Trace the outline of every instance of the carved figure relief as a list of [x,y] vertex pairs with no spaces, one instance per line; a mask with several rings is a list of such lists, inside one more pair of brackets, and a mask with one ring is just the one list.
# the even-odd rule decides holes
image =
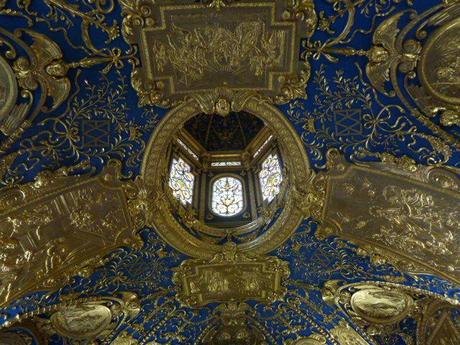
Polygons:
[[353,294],[350,301],[352,309],[361,317],[369,321],[384,323],[392,323],[396,320],[402,320],[408,313],[412,305],[412,299],[408,296],[400,292],[382,289],[370,286],[368,289],[364,288],[358,291]]
[[431,36],[424,47],[420,67],[421,77],[425,87],[437,98],[447,103],[456,104],[460,104],[460,34],[460,20],[457,19],[442,26]]
[[417,344],[426,345],[456,344],[460,338],[460,334],[456,320],[458,313],[458,301],[434,294],[422,292],[407,286],[382,282],[367,282],[341,285],[339,281],[329,281],[323,287],[323,298],[330,303],[334,303],[352,319],[361,328],[371,337],[375,336],[379,337],[404,336],[402,325],[409,319],[416,322],[417,334]]
[[58,333],[74,339],[90,338],[96,336],[106,329],[110,323],[113,315],[108,307],[95,303],[87,303],[80,306],[70,306],[55,313],[51,316],[51,321],[52,325]]
[[140,310],[139,302],[136,294],[129,292],[123,292],[113,296],[75,299],[54,307],[55,311],[50,315],[44,314],[33,319],[38,328],[45,334],[52,335],[56,333],[65,338],[78,343],[92,343],[97,339],[104,339],[120,322],[129,320],[136,316]]

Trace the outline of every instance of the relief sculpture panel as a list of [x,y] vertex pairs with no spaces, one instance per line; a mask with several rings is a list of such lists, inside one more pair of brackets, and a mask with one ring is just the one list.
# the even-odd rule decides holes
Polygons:
[[223,248],[223,252],[217,255],[211,260],[192,259],[184,261],[176,271],[174,278],[175,283],[180,287],[181,292],[177,297],[185,304],[195,307],[214,302],[221,302],[254,300],[272,302],[283,297],[286,290],[282,285],[282,281],[290,275],[288,264],[275,257],[252,257],[237,251],[236,244],[228,243]]
[[429,39],[424,49],[420,66],[422,81],[425,87],[436,97],[442,101],[453,104],[460,104],[460,19],[456,19],[437,30]]
[[133,222],[128,211],[124,186],[117,178],[116,168],[112,167],[99,177],[92,178],[84,177],[65,177],[50,173],[43,175],[34,183],[2,190],[0,194],[0,242],[3,249],[0,259],[0,305],[5,305],[13,299],[31,290],[51,289],[61,285],[74,274],[84,274],[88,267],[100,264],[102,256],[119,246],[139,243]]
[[[360,244],[383,250],[388,258],[402,258],[415,263],[413,270],[426,272],[439,273],[455,281],[460,282],[460,195],[453,185],[445,183],[449,175],[440,175],[440,169],[430,176],[437,176],[435,180],[426,179],[427,184],[413,179],[416,174],[412,175],[412,179],[380,169],[381,165],[375,164],[373,169],[369,167],[348,166],[343,173],[332,177],[328,181],[326,206],[323,210],[323,234],[337,234]],[[442,188],[430,181],[445,181],[443,185],[451,188]]]
[[140,103],[167,106],[175,105],[189,95],[198,93],[206,94],[218,88],[228,88],[240,91],[259,92],[279,103],[284,103],[295,97],[305,97],[305,87],[310,75],[310,67],[306,61],[299,60],[300,37],[311,36],[315,29],[317,20],[313,1],[308,0],[297,6],[271,1],[262,2],[246,0],[235,2],[229,2],[217,8],[197,2],[162,1],[152,2],[140,1],[134,2],[123,0],[122,5],[124,10],[123,35],[129,43],[139,45],[141,54],[141,65],[133,70],[132,79],[133,85],[140,95]]

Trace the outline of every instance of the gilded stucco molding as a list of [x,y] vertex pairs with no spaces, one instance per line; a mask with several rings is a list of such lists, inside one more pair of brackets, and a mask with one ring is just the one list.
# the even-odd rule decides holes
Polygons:
[[[295,130],[280,111],[276,107],[255,96],[246,98],[241,109],[257,116],[262,119],[278,139],[280,148],[285,161],[287,176],[290,186],[287,190],[286,202],[280,215],[271,227],[260,236],[255,239],[239,245],[239,249],[245,252],[249,251],[255,254],[264,254],[271,251],[287,240],[303,219],[313,214],[320,214],[323,199],[314,197],[319,185],[313,185],[314,174],[309,167],[308,159],[303,146]],[[146,199],[144,204],[148,207],[146,219],[146,224],[154,227],[165,240],[176,249],[193,257],[210,259],[221,250],[221,246],[207,242],[196,237],[185,229],[172,214],[171,204],[168,200],[165,184],[168,168],[168,162],[164,159],[171,139],[187,120],[202,112],[202,105],[193,99],[171,110],[162,120],[155,131],[147,147],[142,169],[142,179],[144,186]],[[206,104],[215,104],[219,99],[215,99]],[[234,103],[232,99],[226,99],[230,105]],[[314,200],[310,203],[304,201]]]
[[4,306],[14,299],[33,290],[50,290],[60,287],[76,274],[88,274],[92,268],[103,263],[102,257],[119,246],[128,245],[139,246],[142,242],[138,236],[135,215],[128,209],[127,192],[130,182],[120,182],[119,165],[111,163],[99,177],[75,176],[65,176],[65,170],[52,173],[44,172],[32,183],[1,189],[0,194],[0,225],[1,231],[0,240],[3,250],[3,254],[0,259],[1,272],[0,295],[0,305]]
[[236,244],[228,243],[223,246],[222,253],[217,254],[212,260],[191,259],[184,261],[175,271],[173,280],[179,288],[178,299],[186,306],[197,307],[216,302],[222,303],[227,302],[244,302],[248,300],[260,301],[268,304],[283,298],[286,292],[283,282],[290,274],[288,263],[281,260],[276,257],[266,256],[253,256],[238,252]]
[[458,269],[459,263],[460,233],[458,232],[460,219],[458,204],[460,204],[459,181],[455,172],[447,169],[414,165],[408,160],[383,157],[384,163],[350,164],[338,156],[330,154],[329,169],[327,178],[326,199],[321,217],[322,224],[317,234],[320,239],[334,234],[360,245],[359,253],[371,256],[375,262],[389,261],[404,270],[416,273],[430,273],[439,274],[458,283],[460,277]]
[[0,45],[8,49],[0,51],[0,131],[8,137],[0,147],[0,153],[4,152],[7,148],[11,146],[24,130],[30,126],[35,116],[41,112],[50,112],[55,110],[67,100],[71,91],[71,82],[68,76],[69,69],[82,68],[89,68],[99,64],[122,65],[119,51],[115,50],[112,55],[105,55],[89,56],[77,61],[69,62],[64,60],[63,53],[59,45],[50,38],[42,33],[27,29],[19,29],[12,33],[0,27]]
[[[307,60],[298,61],[301,37],[312,37],[318,23],[313,0],[278,2],[273,0],[264,2],[250,0],[230,1],[214,1],[209,3],[186,1],[158,1],[154,3],[143,0],[121,0],[124,16],[122,31],[126,41],[133,45],[138,45],[141,53],[140,64],[134,68],[132,75],[132,84],[139,96],[139,105],[153,104],[164,107],[176,106],[192,95],[204,95],[223,86],[234,90],[255,92],[277,103],[286,103],[293,98],[306,98],[306,86],[310,76],[310,66]],[[212,26],[202,25],[213,22]]]

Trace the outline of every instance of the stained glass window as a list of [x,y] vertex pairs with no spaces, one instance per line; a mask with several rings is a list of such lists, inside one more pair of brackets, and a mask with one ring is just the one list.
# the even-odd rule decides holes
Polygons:
[[241,162],[239,161],[225,161],[223,162],[212,162],[211,165],[213,167],[228,167],[237,166],[241,166]]
[[169,185],[172,190],[173,196],[179,200],[183,204],[191,204],[192,202],[194,182],[195,176],[191,172],[191,166],[184,161],[183,159],[179,158],[173,158],[170,173],[169,181]]
[[281,167],[278,155],[274,154],[270,154],[262,163],[261,171],[259,173],[259,177],[263,199],[270,202],[279,194],[282,181],[283,178],[282,175]]
[[212,190],[211,209],[215,214],[226,217],[234,216],[242,211],[244,206],[243,189],[242,183],[239,179],[229,176],[225,176],[215,180],[212,186]]

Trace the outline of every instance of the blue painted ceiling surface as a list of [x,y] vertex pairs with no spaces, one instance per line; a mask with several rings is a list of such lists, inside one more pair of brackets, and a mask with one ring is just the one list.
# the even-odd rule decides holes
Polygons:
[[[117,2],[97,0],[72,1],[80,11],[90,13],[98,6],[114,9],[88,28],[82,27],[81,18],[62,8],[57,1],[0,1],[0,29],[12,33],[25,27],[44,33],[60,45],[66,61],[78,61],[89,56],[120,56],[110,62],[87,68],[71,69],[68,74],[72,84],[70,99],[53,111],[42,111],[33,119],[32,125],[2,154],[19,153],[0,183],[4,185],[32,181],[40,171],[75,166],[74,173],[98,173],[111,158],[122,161],[124,178],[135,178],[139,173],[145,147],[153,131],[168,109],[151,106],[138,107],[138,95],[130,85],[131,60],[138,53],[124,41],[117,29],[122,19],[120,6]],[[308,99],[296,100],[280,107],[302,138],[312,166],[316,170],[326,169],[326,152],[333,147],[339,149],[349,161],[378,161],[378,153],[387,152],[399,157],[406,156],[421,164],[443,164],[460,168],[460,151],[444,142],[438,147],[431,138],[437,136],[416,118],[397,98],[385,96],[373,89],[364,72],[367,58],[358,56],[339,56],[335,62],[322,55],[312,60],[312,77],[308,86]],[[313,236],[316,226],[314,218],[304,222],[293,237],[273,254],[289,262],[292,274],[288,282],[288,299],[297,303],[298,309],[291,309],[291,304],[283,301],[267,306],[251,302],[255,317],[272,335],[271,342],[282,344],[296,335],[307,335],[320,329],[331,329],[346,315],[321,300],[320,287],[328,280],[339,279],[349,282],[368,280],[394,281],[460,300],[460,288],[436,276],[405,274],[386,264],[372,263],[369,258],[357,255],[355,246],[345,241],[333,238],[321,241]],[[141,230],[146,244],[140,250],[122,248],[109,255],[104,266],[88,277],[77,277],[67,286],[52,294],[36,293],[16,301],[0,313],[0,323],[28,311],[58,302],[60,296],[76,292],[86,295],[109,295],[119,291],[137,292],[141,298],[142,312],[132,321],[122,325],[112,334],[113,338],[124,330],[145,342],[169,343],[172,334],[181,334],[181,341],[173,340],[172,344],[192,344],[212,317],[215,304],[196,310],[185,308],[176,300],[171,268],[178,266],[185,257],[166,245],[151,228]],[[384,18],[402,9],[413,8],[421,12],[439,1],[363,0],[357,8],[357,16],[348,46],[357,49],[369,49],[372,43],[371,33]],[[344,1],[316,1],[318,13],[333,19],[329,28],[325,21],[313,38],[323,43],[341,30],[346,20]],[[414,325],[407,322],[390,341],[382,338],[380,345],[407,344],[401,334],[413,335]],[[351,133],[339,129],[343,122],[340,116],[348,116],[351,123],[358,123],[359,131]],[[460,129],[456,126],[445,129],[458,138]],[[363,110],[350,117],[345,110],[350,108]],[[63,343],[61,338],[55,337],[55,344]],[[81,33],[89,33],[89,42]],[[0,143],[8,139],[0,134]]]

